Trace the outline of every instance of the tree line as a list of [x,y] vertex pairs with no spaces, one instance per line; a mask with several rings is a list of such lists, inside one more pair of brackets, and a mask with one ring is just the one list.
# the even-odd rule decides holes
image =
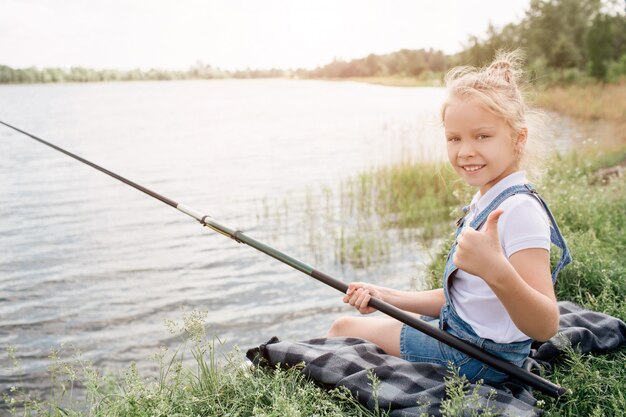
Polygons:
[[404,50],[386,55],[371,55],[366,58],[346,62],[336,61],[312,71],[310,75],[323,78],[398,76],[407,76],[419,78],[440,78],[444,71],[456,65],[484,65],[492,60],[496,50],[501,49],[509,50],[521,47],[526,51],[528,71],[533,82],[546,84],[584,82],[588,80],[615,81],[626,75],[626,10],[619,10],[621,0],[532,0],[520,23],[510,23],[499,29],[489,24],[485,40],[471,35],[461,53],[446,56],[441,51],[425,50]]
[[507,25],[500,29],[489,26],[487,39],[481,40],[472,35],[464,49],[451,60],[452,64],[466,63],[481,65],[491,60],[495,50],[503,48],[508,49],[519,47],[525,48],[527,58],[527,68],[536,82],[549,84],[578,82],[587,79],[606,81],[614,81],[626,75],[626,23],[625,10],[619,10],[621,0],[532,0],[521,23]]
[[17,69],[0,65],[0,83],[30,83],[165,80],[286,77],[295,78],[410,77],[427,80],[441,78],[441,74],[452,66],[466,64],[478,66],[490,62],[496,49],[510,49],[521,47],[526,50],[528,70],[534,82],[547,84],[581,82],[588,80],[615,81],[626,75],[626,19],[623,12],[619,10],[621,0],[532,0],[521,22],[508,24],[501,28],[490,25],[484,40],[471,35],[459,54],[447,55],[440,51],[431,49],[409,50],[405,49],[389,54],[379,55],[371,54],[363,58],[346,61],[337,59],[330,63],[312,70],[301,69],[285,70],[281,69],[226,71],[199,62],[187,71],[147,70],[97,70],[79,67],[69,68],[29,68]]
[[81,67],[63,68],[47,68],[39,69],[35,67],[16,69],[0,64],[0,84],[29,83],[83,82],[118,81],[129,81],[150,80],[154,81],[202,79],[239,78],[264,78],[283,77],[287,75],[285,71],[277,69],[261,70],[255,70],[227,71],[201,64],[193,67],[186,71],[175,71],[155,69],[145,70],[138,69],[125,71],[121,70],[99,70]]

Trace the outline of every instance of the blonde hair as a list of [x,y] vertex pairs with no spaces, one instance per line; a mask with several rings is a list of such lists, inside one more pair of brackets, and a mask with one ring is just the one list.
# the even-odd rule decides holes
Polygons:
[[[452,101],[456,99],[476,101],[498,117],[502,118],[512,130],[512,141],[516,138],[523,128],[529,129],[526,142],[522,147],[518,155],[520,168],[525,170],[530,180],[539,180],[542,174],[542,160],[545,155],[544,149],[538,133],[545,130],[540,128],[545,118],[544,114],[528,106],[523,86],[524,82],[522,66],[524,59],[523,50],[517,49],[509,52],[502,50],[498,50],[492,63],[484,67],[460,66],[452,68],[445,76],[444,81],[449,93],[448,98],[442,105],[440,116],[443,125],[446,110]],[[531,124],[536,131],[527,128]]]

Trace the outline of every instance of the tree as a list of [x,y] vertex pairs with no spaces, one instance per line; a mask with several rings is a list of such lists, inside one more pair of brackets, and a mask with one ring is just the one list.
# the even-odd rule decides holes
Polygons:
[[586,58],[584,46],[586,33],[592,21],[600,11],[602,6],[601,0],[532,0],[522,25],[522,35],[525,40],[528,56],[534,58],[541,56],[545,57],[549,66],[556,68],[564,68],[575,67],[585,70]]
[[602,14],[598,14],[594,19],[587,33],[586,44],[587,55],[589,59],[589,71],[592,76],[600,80],[606,80],[608,62],[614,57],[613,44],[613,29],[609,16]]

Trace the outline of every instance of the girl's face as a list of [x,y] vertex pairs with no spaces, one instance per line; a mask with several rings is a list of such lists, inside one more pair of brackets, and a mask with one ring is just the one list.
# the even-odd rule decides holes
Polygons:
[[445,111],[444,123],[448,157],[451,164],[457,172],[469,185],[479,187],[482,196],[500,180],[519,169],[519,165],[517,156],[526,138],[526,128],[513,140],[513,131],[504,120],[496,116],[477,103],[470,101],[455,99],[448,106]]

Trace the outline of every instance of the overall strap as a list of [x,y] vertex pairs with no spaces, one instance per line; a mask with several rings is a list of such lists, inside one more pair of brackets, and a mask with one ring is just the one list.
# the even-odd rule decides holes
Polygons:
[[478,230],[486,220],[489,214],[494,210],[507,198],[517,194],[523,193],[533,195],[541,203],[549,217],[551,223],[550,228],[550,241],[561,249],[561,257],[556,267],[552,273],[552,281],[555,282],[558,274],[564,267],[572,261],[570,252],[554,218],[546,202],[541,197],[531,184],[525,184],[512,186],[506,189],[499,194],[485,209],[481,211],[471,223],[470,226],[476,230]]

